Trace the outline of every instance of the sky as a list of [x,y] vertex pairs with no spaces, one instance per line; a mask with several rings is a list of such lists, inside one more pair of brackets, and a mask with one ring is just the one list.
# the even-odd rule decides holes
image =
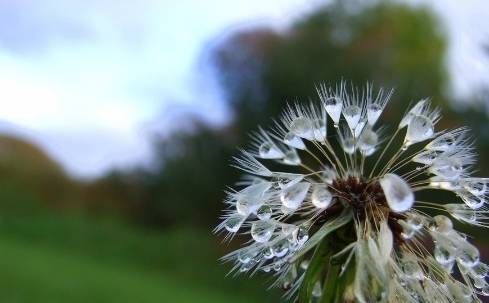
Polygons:
[[[155,131],[165,134],[181,127],[184,113],[191,112],[216,125],[226,123],[229,116],[218,89],[199,64],[204,46],[230,29],[251,24],[265,24],[281,29],[323,2],[300,0],[260,0],[232,1],[222,0],[192,1],[141,0],[137,1],[95,0],[15,0],[0,0],[0,132],[21,136],[39,145],[75,177],[97,177],[112,169],[144,164],[151,158],[151,138]],[[489,43],[489,10],[482,10],[484,0],[450,1],[433,1],[409,0],[411,4],[429,3],[439,14],[449,32],[450,44],[447,63],[452,76],[454,93],[462,99],[480,85],[489,82],[489,61],[483,54],[481,43]]]

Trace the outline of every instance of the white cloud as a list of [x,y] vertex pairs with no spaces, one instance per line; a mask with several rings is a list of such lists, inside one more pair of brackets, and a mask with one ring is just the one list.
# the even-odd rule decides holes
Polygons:
[[[83,1],[46,1],[20,0],[0,3],[0,119],[18,126],[17,132],[39,143],[72,173],[84,176],[100,174],[111,167],[141,162],[149,158],[146,123],[161,116],[161,111],[172,101],[191,107],[202,116],[215,122],[226,120],[226,109],[212,88],[203,89],[196,81],[200,81],[195,64],[204,44],[230,24],[251,19],[289,20],[286,16],[304,1],[265,1],[231,2],[222,0],[206,1]],[[175,120],[165,120],[156,122],[162,126]],[[11,127],[4,131],[15,132]]]
[[[18,126],[22,134],[38,142],[76,175],[88,176],[102,173],[111,167],[141,162],[150,156],[147,124],[154,122],[161,126],[176,122],[160,112],[173,103],[181,104],[217,124],[226,120],[226,108],[213,86],[202,86],[204,75],[195,66],[204,44],[230,26],[244,22],[265,22],[280,28],[323,1],[302,0],[238,1],[215,0],[197,1],[142,0],[138,1],[92,0],[83,1],[73,0],[19,0],[15,1],[0,1],[0,119]],[[453,20],[447,18],[455,43],[451,50],[451,68],[457,86],[469,85],[489,73],[473,43],[487,37],[483,35],[476,39],[471,35],[483,32],[472,25],[466,30],[470,35],[465,38],[457,31],[472,22],[471,14],[477,13],[486,29],[489,17],[479,9],[484,3],[473,0],[464,2],[464,7],[457,4],[441,6],[432,1],[434,7],[448,16],[459,16]]]

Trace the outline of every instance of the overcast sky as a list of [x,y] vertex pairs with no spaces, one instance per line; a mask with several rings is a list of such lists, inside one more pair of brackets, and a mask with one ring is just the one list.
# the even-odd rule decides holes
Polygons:
[[[203,46],[231,26],[252,22],[269,24],[276,27],[283,27],[318,5],[321,1],[289,0],[258,0],[236,1],[218,0],[196,1],[182,0],[178,1],[52,0],[0,0],[0,131],[21,135],[37,143],[74,175],[83,177],[100,175],[113,167],[122,167],[144,162],[150,158],[149,136],[155,125],[168,129],[176,127],[175,113],[182,111],[193,111],[212,123],[225,123],[227,116],[225,107],[216,90],[196,66]],[[462,97],[482,83],[489,83],[489,63],[482,53],[481,43],[489,43],[489,10],[483,0],[475,1],[437,1],[429,1],[445,23],[451,39],[448,61],[456,94]],[[425,2],[412,0],[415,4]]]

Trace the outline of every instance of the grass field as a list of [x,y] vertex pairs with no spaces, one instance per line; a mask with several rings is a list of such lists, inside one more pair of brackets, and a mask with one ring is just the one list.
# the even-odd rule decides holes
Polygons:
[[222,252],[217,252],[217,239],[206,230],[178,229],[163,232],[139,228],[117,222],[104,220],[84,219],[78,216],[58,216],[51,214],[44,214],[2,213],[0,217],[0,302],[207,302],[274,302],[278,298],[276,293],[266,291],[266,286],[263,280],[242,278],[236,279],[224,277],[228,268],[220,264],[217,259]]

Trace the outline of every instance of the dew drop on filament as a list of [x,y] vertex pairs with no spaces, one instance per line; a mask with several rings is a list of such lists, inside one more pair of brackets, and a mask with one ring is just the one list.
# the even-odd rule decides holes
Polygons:
[[346,153],[351,155],[352,154],[355,152],[355,143],[353,138],[343,138],[345,139],[341,140],[341,144],[343,149]]
[[349,127],[352,131],[355,130],[356,127],[361,117],[361,113],[362,109],[358,106],[354,105],[351,105],[343,109],[343,116],[344,116]]
[[438,263],[443,264],[447,264],[451,263],[455,260],[455,256],[454,251],[442,245],[436,245],[433,253]]
[[280,197],[282,204],[289,209],[295,209],[299,208],[306,196],[310,186],[310,183],[302,182],[298,183],[286,188],[281,192]]
[[263,252],[263,257],[268,260],[273,258],[274,257],[274,253],[271,247],[267,246],[263,251],[262,254]]
[[446,216],[442,215],[437,215],[432,219],[434,219],[433,223],[431,227],[431,230],[438,232],[442,234],[448,234],[453,231],[453,224],[451,220]]
[[291,132],[289,132],[284,136],[284,140],[283,138],[284,143],[295,148],[301,149],[303,150],[305,149],[305,145],[301,138],[295,134]]
[[315,119],[313,122],[313,128],[314,136],[315,140],[322,142],[323,141],[326,139],[327,131],[327,127],[325,119]]
[[272,249],[274,253],[274,255],[278,258],[284,257],[288,252],[289,250],[289,243],[286,239],[282,239],[273,245]]
[[405,143],[407,145],[409,145],[426,140],[434,136],[434,126],[431,120],[427,116],[415,115],[410,121],[408,125],[408,129],[406,134]]
[[259,155],[261,158],[268,159],[278,159],[283,157],[284,155],[276,145],[270,142],[265,142],[260,145],[259,150]]
[[327,208],[330,204],[331,202],[333,197],[331,193],[326,189],[325,185],[319,185],[319,184],[314,186],[311,196],[312,204],[317,208],[322,209]]
[[309,140],[313,140],[314,138],[313,124],[311,120],[305,117],[298,117],[292,121],[290,127],[290,131],[300,137]]
[[285,153],[284,157],[282,160],[284,164],[288,165],[292,165],[294,166],[299,165],[301,164],[301,160],[298,154],[295,149],[291,149]]
[[299,227],[295,229],[293,233],[294,237],[294,238],[297,242],[298,245],[301,246],[305,244],[309,238],[308,230],[307,227],[303,226],[299,226]]
[[340,119],[343,105],[343,103],[341,99],[336,97],[331,97],[324,102],[324,106],[326,111],[334,122],[334,126],[337,127]]
[[247,217],[238,214],[234,214],[227,218],[224,223],[224,227],[225,227],[227,231],[232,232],[237,232],[246,218]]
[[457,258],[457,261],[463,265],[470,268],[478,264],[479,262],[479,252],[477,248],[471,244],[467,242],[464,242],[459,249],[460,249],[459,254]]
[[256,242],[260,243],[264,243],[268,241],[271,237],[276,227],[275,223],[269,220],[263,221],[260,220],[253,223],[251,227],[251,235]]
[[322,296],[322,291],[320,281],[316,281],[313,287],[311,295],[314,297],[318,298]]
[[384,193],[387,203],[391,210],[395,212],[402,212],[406,211],[410,209],[414,203],[414,194],[412,190],[409,186],[407,182],[400,177],[394,174],[386,174],[379,181]]
[[367,106],[367,114],[368,124],[372,126],[372,124],[373,126],[380,116],[382,112],[382,107],[379,105],[375,103],[373,103]]
[[261,220],[267,220],[271,218],[272,214],[272,208],[268,205],[262,205],[257,211],[257,217]]

